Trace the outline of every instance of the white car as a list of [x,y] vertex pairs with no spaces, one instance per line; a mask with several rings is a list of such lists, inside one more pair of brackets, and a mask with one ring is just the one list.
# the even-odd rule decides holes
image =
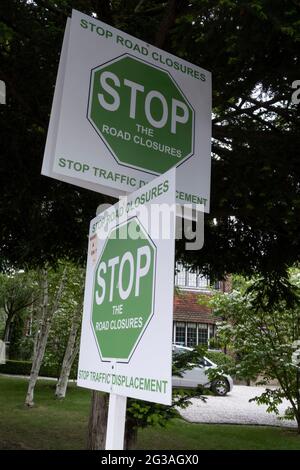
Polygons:
[[[190,388],[194,388],[200,385],[211,390],[215,394],[219,396],[225,396],[233,387],[233,380],[229,375],[225,374],[218,378],[211,381],[209,379],[207,373],[209,369],[218,367],[209,358],[203,357],[198,364],[196,364],[193,368],[183,372],[182,377],[174,376],[172,378],[172,387]],[[172,346],[173,355],[180,354],[188,351],[192,351],[194,349],[177,345]]]

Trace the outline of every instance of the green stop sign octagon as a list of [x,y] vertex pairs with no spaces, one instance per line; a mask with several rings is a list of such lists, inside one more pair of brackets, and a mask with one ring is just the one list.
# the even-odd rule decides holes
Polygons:
[[166,71],[157,66],[136,58],[127,53],[93,69],[91,73],[88,109],[88,119],[118,163],[127,166],[155,174],[161,174],[172,167],[177,166],[193,155],[194,151],[194,110],[172,76]]
[[[94,277],[91,322],[98,349],[102,360],[125,362],[129,361],[153,314],[154,302],[156,247],[138,219],[135,217],[117,226],[110,232],[96,266]],[[129,237],[125,239],[124,234],[128,233]]]

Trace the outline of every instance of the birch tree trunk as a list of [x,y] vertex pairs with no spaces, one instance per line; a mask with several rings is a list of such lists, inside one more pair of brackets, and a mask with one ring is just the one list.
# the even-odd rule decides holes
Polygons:
[[65,282],[65,270],[63,273],[52,308],[49,310],[48,274],[47,269],[42,269],[42,292],[41,315],[40,325],[37,332],[35,344],[35,349],[32,364],[25,404],[30,407],[34,406],[34,391],[43,359],[49,334],[52,319],[55,312],[57,311],[62,294]]
[[78,334],[82,309],[82,303],[80,303],[76,310],[73,318],[69,336],[68,341],[63,360],[59,378],[56,387],[55,396],[59,399],[64,399],[66,394],[68,382],[72,366],[77,354],[79,349]]
[[108,412],[108,394],[96,391],[93,391],[92,394],[91,404],[88,427],[87,448],[89,450],[101,450],[105,449],[106,432]]
[[34,392],[35,385],[37,380],[40,368],[46,345],[43,340],[47,333],[47,328],[48,324],[47,320],[48,302],[48,274],[46,269],[43,269],[41,273],[42,281],[41,280],[42,296],[40,309],[41,313],[39,323],[35,338],[31,372],[30,375],[25,403],[28,406],[33,406]]

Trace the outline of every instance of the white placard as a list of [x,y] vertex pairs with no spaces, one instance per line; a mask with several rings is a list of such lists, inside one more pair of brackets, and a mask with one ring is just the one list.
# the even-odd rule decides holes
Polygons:
[[112,196],[118,196],[132,192],[173,166],[177,166],[176,191],[177,202],[181,204],[203,204],[205,212],[209,212],[211,145],[211,73],[161,50],[88,16],[73,10],[68,39],[64,42],[57,85],[59,99],[54,100],[53,110],[56,132],[49,131],[42,173],[67,182]]
[[[82,387],[169,405],[171,404],[172,384],[172,328],[174,275],[175,223],[176,212],[175,203],[175,170],[173,169],[162,175],[99,215],[91,221],[90,227],[84,304],[77,384]],[[130,233],[129,239],[121,235],[121,230],[124,226],[128,228]],[[168,213],[164,212],[162,217],[158,217],[158,207],[162,211],[171,209]]]

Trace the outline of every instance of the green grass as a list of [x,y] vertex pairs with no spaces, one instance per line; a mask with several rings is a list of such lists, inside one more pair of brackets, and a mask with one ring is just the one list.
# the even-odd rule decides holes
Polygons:
[[35,397],[36,405],[32,408],[25,407],[24,403],[27,387],[27,380],[0,377],[0,445],[7,449],[15,448],[22,449],[83,449],[85,445],[87,421],[89,410],[90,390],[77,389],[73,384],[69,387],[67,398],[63,401],[54,399],[55,381],[40,380],[36,386]]
[[227,425],[209,424],[191,424],[179,419],[173,421],[167,428],[162,430],[146,429],[141,433],[139,443],[143,449],[176,449],[181,450],[185,449],[194,450],[300,450],[300,437],[295,431],[282,428],[262,426]]
[[[54,399],[55,382],[40,380],[36,388],[35,399],[36,407],[28,409],[23,405],[28,381],[24,379],[9,378],[0,376],[0,449],[85,449],[87,422],[89,412],[90,396],[90,391],[78,388],[74,385],[70,386],[65,401],[58,401]],[[192,424],[180,419],[174,419],[165,429],[151,427],[139,431],[138,448],[143,449],[172,449],[218,450],[227,449],[234,450],[243,449],[247,450],[262,449],[270,450],[277,449],[291,450],[300,449],[300,437],[295,431],[282,428],[255,426],[223,425],[212,425]]]

